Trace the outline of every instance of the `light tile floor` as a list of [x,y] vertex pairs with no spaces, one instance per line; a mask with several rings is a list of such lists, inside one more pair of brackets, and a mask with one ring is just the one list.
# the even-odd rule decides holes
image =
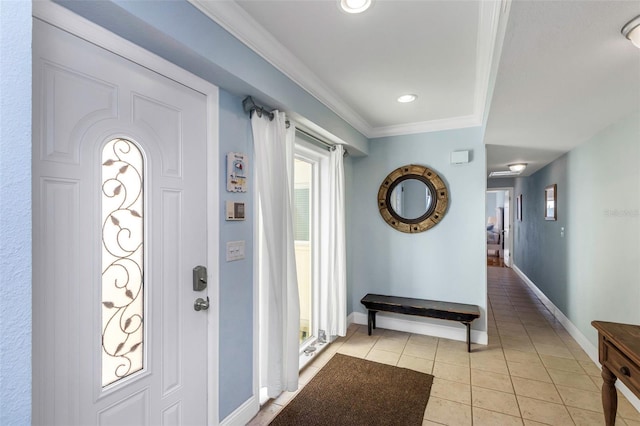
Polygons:
[[[380,329],[375,330],[372,336],[368,336],[366,326],[351,325],[347,336],[334,342],[301,372],[300,381],[301,388],[321,369],[336,352],[433,374],[435,378],[422,425],[603,425],[604,421],[600,395],[601,378],[600,370],[539,300],[511,269],[506,268],[488,267],[488,289],[489,301],[488,320],[489,346],[473,345],[471,354],[466,353],[466,343],[433,337]],[[269,401],[249,424],[253,426],[268,424],[283,406],[297,394],[285,391],[279,398]],[[640,426],[640,413],[619,393],[617,425]]]

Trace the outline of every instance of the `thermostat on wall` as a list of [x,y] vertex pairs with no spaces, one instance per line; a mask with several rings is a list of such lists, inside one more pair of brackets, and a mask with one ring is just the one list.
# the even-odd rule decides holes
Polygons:
[[245,204],[246,203],[242,202],[226,201],[226,221],[234,221],[245,220]]
[[451,152],[451,163],[454,164],[465,164],[469,162],[469,153],[468,149],[463,151],[455,151]]

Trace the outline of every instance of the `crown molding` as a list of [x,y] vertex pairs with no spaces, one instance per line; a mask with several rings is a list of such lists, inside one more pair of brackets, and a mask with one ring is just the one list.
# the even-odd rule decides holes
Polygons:
[[374,128],[368,138],[375,138],[413,134],[467,128],[480,126],[483,120],[475,114],[472,115],[442,119],[396,125]]
[[488,2],[486,1],[480,2],[477,43],[476,52],[476,80],[474,98],[474,114],[481,120],[483,119],[493,72],[498,71],[492,69],[494,62],[495,48],[500,26],[500,17],[503,6],[509,4],[511,0],[496,0]]
[[361,133],[367,137],[373,128],[367,122],[319,79],[315,73],[305,65],[268,32],[243,9],[233,1],[221,1],[187,0],[194,6],[285,75],[335,113]]
[[495,79],[500,50],[495,47],[501,47],[506,25],[501,20],[507,18],[511,0],[480,1],[476,50],[476,78],[474,92],[474,107],[472,115],[380,127],[375,128],[343,101],[337,94],[327,87],[321,79],[267,31],[233,0],[219,1],[187,0],[194,6],[314,97],[367,138],[412,134],[473,127],[482,125],[492,83]]
[[491,2],[480,2],[480,9],[477,51],[476,70],[476,88],[474,101],[474,112],[484,124],[492,97],[498,70],[512,0],[495,0]]

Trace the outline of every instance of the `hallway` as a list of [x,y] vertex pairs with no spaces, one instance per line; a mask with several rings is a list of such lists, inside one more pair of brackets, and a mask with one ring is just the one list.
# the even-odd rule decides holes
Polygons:
[[[375,330],[373,336],[367,336],[367,327],[354,324],[349,328],[348,335],[332,344],[301,372],[300,383],[303,387],[336,352],[433,374],[435,379],[425,413],[423,425],[593,425],[604,425],[600,395],[601,378],[599,369],[520,278],[510,268],[488,267],[489,316],[488,320],[489,346],[473,345],[471,354],[467,354],[464,342],[381,329]],[[287,392],[264,406],[249,425],[266,425],[295,394]],[[619,393],[617,425],[640,426],[640,413]]]

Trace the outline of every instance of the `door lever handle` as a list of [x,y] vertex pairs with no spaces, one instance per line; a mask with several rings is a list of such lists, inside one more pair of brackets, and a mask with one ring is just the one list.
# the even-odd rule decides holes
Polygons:
[[198,298],[194,303],[194,309],[195,311],[208,310],[209,306],[209,298],[208,295],[206,301],[202,298]]

